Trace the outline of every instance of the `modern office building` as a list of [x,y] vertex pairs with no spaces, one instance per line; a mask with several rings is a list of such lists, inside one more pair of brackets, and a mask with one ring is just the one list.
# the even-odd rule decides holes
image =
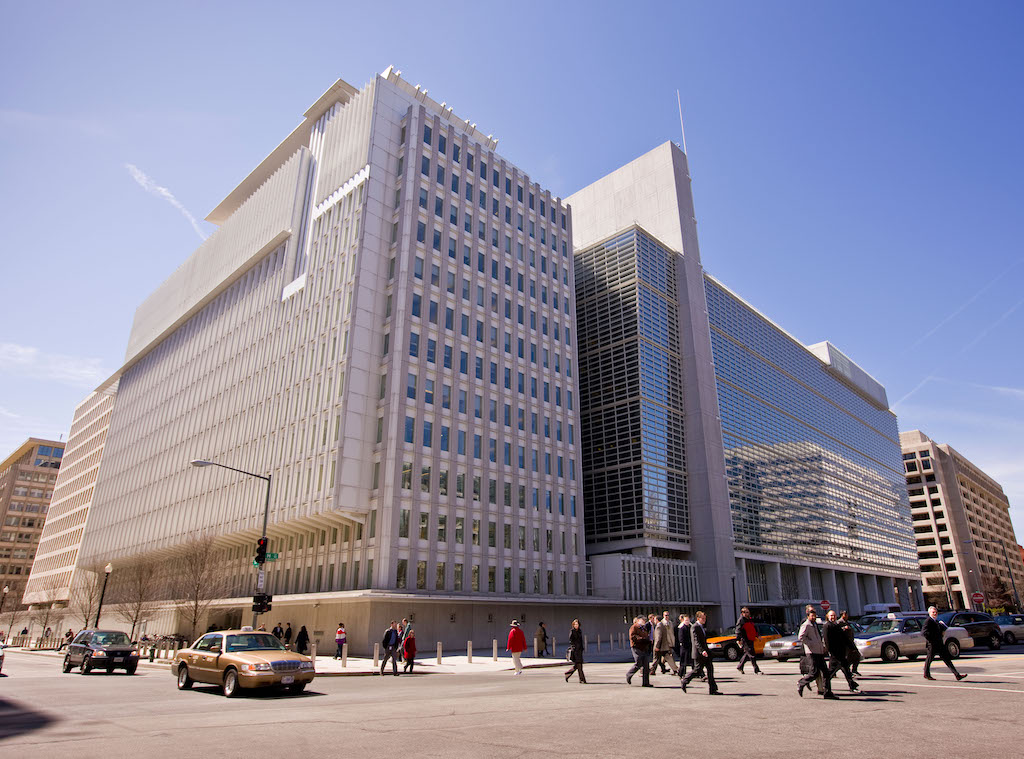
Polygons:
[[991,577],[999,578],[1011,592],[1024,592],[1024,561],[1019,550],[1009,512],[1009,502],[1001,486],[955,449],[947,444],[937,443],[918,429],[900,434],[907,490],[912,511],[918,558],[929,602],[949,609],[978,608],[970,598],[977,591],[986,596],[986,605],[993,606]]
[[215,623],[241,623],[255,585],[253,556],[263,520],[264,481],[220,468],[192,468],[189,461],[201,459],[270,477],[269,551],[279,557],[265,566],[276,618],[326,631],[343,618],[355,648],[376,639],[388,619],[411,615],[441,641],[486,640],[503,635],[509,619],[533,607],[582,599],[586,584],[579,474],[572,223],[565,204],[496,152],[497,141],[389,69],[359,90],[340,80],[306,111],[304,121],[206,218],[220,228],[138,308],[123,365],[96,394],[117,388],[95,483],[76,564],[111,563],[117,568],[148,556],[173,569],[175,551],[194,538],[212,535],[232,596],[214,603]]
[[576,261],[586,542],[596,593],[643,602],[710,608],[716,623],[733,621],[740,605],[756,606],[767,619],[798,621],[805,603],[825,600],[858,614],[864,603],[897,599],[907,607],[921,607],[920,582],[902,477],[896,418],[888,407],[884,389],[831,344],[803,345],[705,272],[701,265],[686,155],[668,142],[566,199],[573,212]]
[[35,558],[54,489],[65,448],[62,442],[30,437],[0,463],[0,579],[0,588],[8,587],[7,603],[21,603],[23,591]]
[[115,398],[117,383],[113,382],[104,391],[92,393],[76,407],[67,444],[63,448],[62,466],[56,476],[47,519],[43,527],[24,599],[29,604],[65,604],[69,599],[71,589],[79,569],[78,556],[91,505]]

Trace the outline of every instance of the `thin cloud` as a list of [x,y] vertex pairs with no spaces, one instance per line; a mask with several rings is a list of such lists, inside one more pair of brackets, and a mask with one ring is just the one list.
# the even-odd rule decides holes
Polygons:
[[[11,343],[0,343],[0,373],[15,376],[51,381],[75,387],[93,388],[109,376],[110,371],[104,368],[100,359],[76,357],[42,351],[38,348]],[[13,412],[6,412],[9,416]]]
[[158,185],[146,174],[133,164],[127,163],[125,167],[139,186],[148,192],[167,201],[181,213],[189,222],[199,237],[205,241],[208,237],[201,229],[196,219],[168,189]]

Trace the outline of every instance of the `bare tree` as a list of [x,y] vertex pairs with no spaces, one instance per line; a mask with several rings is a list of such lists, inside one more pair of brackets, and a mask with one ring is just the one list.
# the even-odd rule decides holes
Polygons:
[[177,613],[190,628],[189,640],[195,640],[196,630],[212,601],[225,595],[227,588],[227,580],[217,554],[214,549],[214,539],[209,536],[200,536],[190,540],[181,547],[173,562],[173,575],[170,580]]
[[70,590],[68,607],[76,622],[81,621],[81,629],[87,628],[91,626],[95,618],[103,585],[104,575],[103,565],[99,563],[94,563],[79,569],[75,574],[73,584]]
[[14,628],[21,624],[28,614],[28,607],[21,602],[25,589],[26,580],[14,580],[6,583],[9,589],[0,618],[0,632],[5,635],[5,640],[9,640],[12,634],[16,634],[21,631]]
[[989,607],[997,608],[1001,607],[1005,609],[1013,605],[1013,598],[1008,583],[997,575],[989,574],[986,573],[981,576],[982,589]]
[[945,610],[949,608],[948,598],[945,592],[941,591],[926,591],[924,594],[925,603],[926,607],[933,606],[940,610]]
[[141,558],[113,570],[107,592],[111,602],[116,604],[116,615],[131,626],[130,638],[134,638],[135,631],[141,621],[151,615],[156,609],[156,601],[160,597],[163,584],[159,563],[154,559]]
[[29,614],[33,623],[40,626],[40,637],[45,636],[52,623],[58,622],[63,619],[63,611],[55,606],[63,592],[62,584],[58,576],[50,576],[42,579],[40,587],[33,589],[39,594],[35,597],[39,599],[33,604]]

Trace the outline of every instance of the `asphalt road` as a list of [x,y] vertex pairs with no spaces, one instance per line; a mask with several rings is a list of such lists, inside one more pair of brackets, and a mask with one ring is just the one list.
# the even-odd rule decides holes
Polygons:
[[862,663],[861,694],[848,694],[840,676],[835,689],[842,699],[833,703],[810,694],[796,696],[797,663],[764,662],[765,676],[741,675],[724,662],[717,667],[723,697],[708,697],[706,685],[695,680],[683,695],[674,676],[657,675],[650,690],[624,684],[625,664],[594,664],[586,667],[589,684],[564,683],[559,669],[537,669],[515,678],[511,673],[319,678],[300,697],[259,692],[229,701],[209,686],[178,693],[170,672],[140,667],[137,675],[59,674],[59,660],[9,651],[0,683],[0,755],[7,757],[110,757],[316,757],[393,755],[415,757],[616,757],[699,752],[707,757],[791,757],[809,751],[819,756],[891,753],[904,757],[988,755],[1021,756],[1024,705],[1024,645],[963,656],[957,666],[970,677],[957,684],[941,663],[932,671],[938,681],[923,681],[920,662]]

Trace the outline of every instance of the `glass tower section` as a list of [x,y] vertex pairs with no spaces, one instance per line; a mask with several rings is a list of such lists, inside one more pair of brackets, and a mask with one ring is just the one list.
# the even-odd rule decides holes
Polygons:
[[901,461],[896,418],[888,408],[858,391],[829,366],[709,276],[705,282],[736,550],[756,553],[779,560],[817,561],[846,569],[916,571],[917,563]]
[[576,278],[581,398],[581,422],[586,536],[588,544],[600,553],[623,541],[654,540],[686,542],[690,534],[686,489],[675,255],[638,229],[634,228],[576,254]]

